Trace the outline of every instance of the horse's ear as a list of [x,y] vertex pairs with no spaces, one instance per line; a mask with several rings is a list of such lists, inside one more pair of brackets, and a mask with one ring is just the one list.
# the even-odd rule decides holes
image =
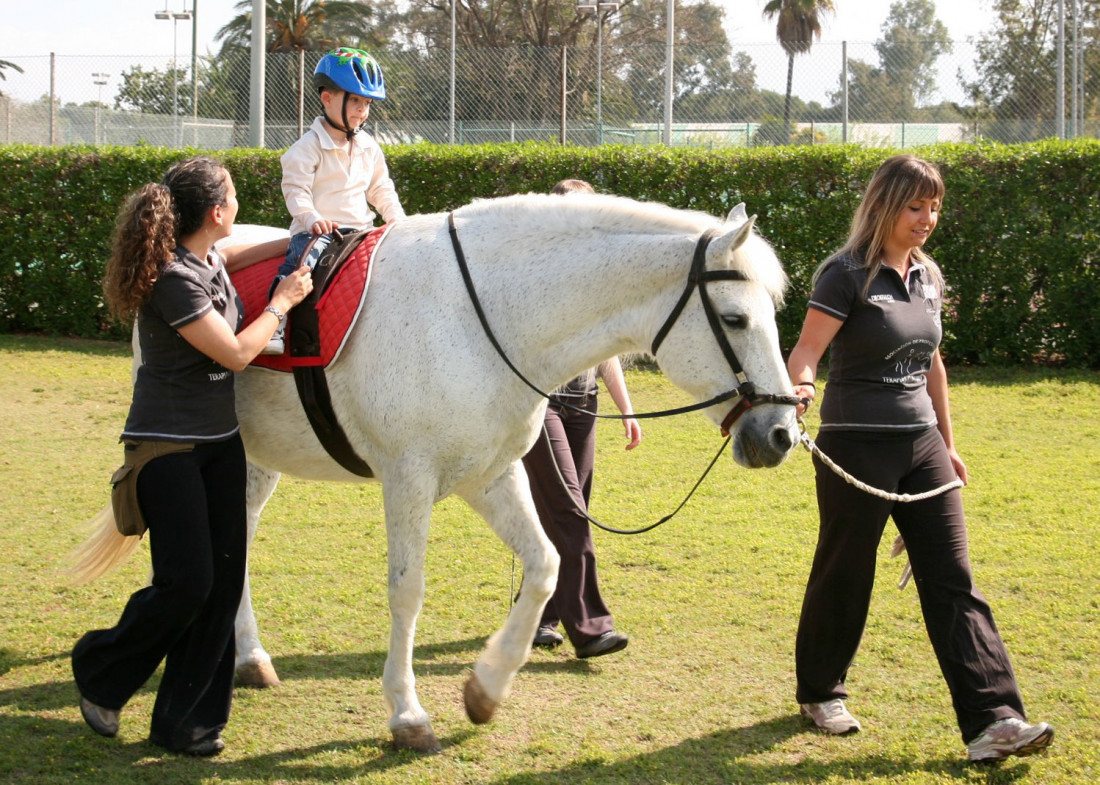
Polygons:
[[731,230],[714,238],[707,256],[713,254],[728,258],[736,249],[740,247],[751,234],[757,215],[744,217],[743,223]]
[[745,204],[743,202],[736,205],[729,213],[726,220],[727,223],[739,222],[748,220]]

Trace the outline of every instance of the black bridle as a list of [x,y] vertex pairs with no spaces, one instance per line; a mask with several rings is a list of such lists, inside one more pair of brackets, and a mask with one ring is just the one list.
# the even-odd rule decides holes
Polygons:
[[[707,282],[725,280],[748,280],[742,272],[733,270],[707,271],[705,267],[707,247],[718,231],[712,229],[703,233],[697,242],[687,284],[677,303],[654,339],[651,350],[654,356],[684,308],[693,290],[697,288],[712,331],[738,382],[735,388],[701,403],[661,411],[628,415],[600,415],[553,398],[556,405],[593,417],[609,419],[635,419],[665,417],[703,409],[734,398],[738,399],[721,423],[722,433],[725,439],[712,460],[690,491],[675,509],[654,523],[637,529],[621,529],[607,526],[584,512],[588,521],[606,531],[619,534],[638,534],[650,531],[671,519],[682,509],[709,473],[730,441],[729,430],[742,414],[757,403],[800,404],[800,399],[794,396],[758,393],[747,377],[726,337],[706,288]],[[488,322],[476,292],[456,230],[453,213],[448,214],[449,233],[464,283],[485,334],[503,361],[521,381],[543,398],[551,400],[550,396],[528,380],[510,360],[497,340]],[[569,489],[555,460],[554,466],[567,493]]]
[[714,306],[705,285],[713,281],[747,281],[747,276],[739,270],[706,270],[706,249],[718,230],[708,229],[697,241],[686,286],[677,303],[654,339],[650,351],[655,357],[659,347],[672,328],[691,296],[693,289],[697,289],[712,333],[735,377],[736,383],[735,389],[707,403],[712,404],[728,398],[736,397],[737,401],[721,423],[722,435],[728,435],[732,426],[743,413],[756,404],[771,403],[796,406],[802,401],[796,396],[757,392],[755,385],[749,380],[725,334]]
[[[737,384],[733,389],[696,404],[654,412],[625,415],[599,415],[556,399],[554,404],[594,417],[608,419],[639,419],[671,416],[707,408],[731,399],[738,399],[721,423],[722,435],[728,437],[730,429],[740,416],[755,404],[772,403],[795,406],[801,402],[796,396],[757,392],[755,386],[747,377],[733,349],[728,342],[705,285],[712,281],[735,280],[746,281],[747,277],[738,270],[706,270],[706,250],[717,231],[710,228],[697,241],[686,287],[652,343],[651,352],[655,357],[659,347],[682,312],[693,290],[697,288],[712,332],[727,362],[734,373]],[[550,400],[551,396],[534,385],[510,360],[497,340],[481,307],[457,233],[452,212],[448,216],[449,233],[464,283],[482,327],[491,344],[505,363],[520,380],[539,395]]]

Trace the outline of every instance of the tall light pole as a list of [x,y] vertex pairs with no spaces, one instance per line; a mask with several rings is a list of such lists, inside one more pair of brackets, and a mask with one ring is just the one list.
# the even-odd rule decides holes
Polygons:
[[454,145],[455,141],[456,87],[456,6],[457,0],[451,0],[450,5],[450,57],[449,112],[449,131],[448,138],[449,144]]
[[192,29],[191,74],[192,82],[192,98],[193,120],[197,134],[198,110],[198,89],[197,66],[197,8],[198,0],[192,0],[192,9],[191,13]]
[[263,148],[265,141],[265,127],[264,123],[266,82],[265,73],[266,29],[266,0],[252,0],[252,21],[250,41],[250,61],[249,142],[252,147]]
[[602,98],[602,32],[603,22],[609,14],[618,10],[620,3],[616,0],[578,0],[578,12],[584,14],[595,14],[597,18],[597,120],[597,143],[603,145]]
[[178,40],[177,31],[177,23],[181,20],[192,20],[192,14],[186,10],[186,2],[181,12],[170,12],[166,7],[163,11],[155,12],[155,18],[159,20],[171,20],[173,24],[173,55],[171,63],[172,75],[172,110],[174,137],[175,146],[180,146],[179,130],[178,91],[177,44]]
[[94,117],[94,126],[93,143],[98,146],[100,142],[100,111],[102,104],[102,88],[107,84],[107,80],[110,75],[106,73],[95,72],[91,74],[94,83],[98,88],[98,94]]

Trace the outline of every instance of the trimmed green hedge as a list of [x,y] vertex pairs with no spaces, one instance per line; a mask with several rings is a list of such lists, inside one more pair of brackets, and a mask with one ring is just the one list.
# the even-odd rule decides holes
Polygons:
[[[1081,140],[1073,142],[1048,141],[1023,145],[939,145],[914,151],[940,164],[948,186],[944,212],[928,248],[946,272],[949,288],[944,355],[951,363],[1004,364],[1055,362],[1077,367],[1100,367],[1100,261],[1096,218],[1100,213],[1100,141]],[[759,218],[757,228],[774,243],[792,279],[787,306],[779,315],[783,348],[792,346],[801,325],[812,269],[844,241],[853,209],[870,174],[892,151],[841,146],[768,148],[727,151],[625,147],[578,148],[541,144],[474,146],[397,146],[386,149],[390,166],[408,213],[444,212],[476,198],[546,190],[563,177],[587,178],[600,190],[722,215],[742,200]],[[0,331],[125,338],[127,330],[107,320],[98,292],[116,210],[125,196],[144,182],[158,179],[171,162],[195,152],[150,148],[57,148],[0,145],[0,235],[7,250],[0,262]],[[235,175],[241,207],[239,223],[288,224],[279,188],[279,153],[265,150],[234,150],[217,153]]]

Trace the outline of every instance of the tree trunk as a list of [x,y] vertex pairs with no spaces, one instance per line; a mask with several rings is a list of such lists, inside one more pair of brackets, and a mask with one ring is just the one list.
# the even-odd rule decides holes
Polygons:
[[790,126],[790,108],[792,88],[794,55],[793,53],[788,55],[788,66],[784,112],[783,120],[784,128],[789,130]]

